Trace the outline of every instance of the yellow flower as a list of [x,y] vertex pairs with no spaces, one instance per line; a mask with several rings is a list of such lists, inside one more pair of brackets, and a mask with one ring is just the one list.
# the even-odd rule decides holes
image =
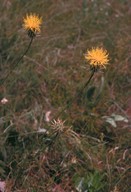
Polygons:
[[29,14],[31,15],[26,15],[26,16],[23,21],[24,23],[23,22],[23,26],[29,33],[29,31],[33,33],[35,35],[36,32],[40,32],[40,26],[42,23],[42,18],[39,17],[35,14]]
[[86,60],[89,61],[89,62],[92,68],[93,67],[97,67],[95,68],[99,67],[103,67],[105,68],[109,61],[108,56],[108,55],[107,51],[102,48],[96,47],[98,48],[93,48],[90,50],[86,52],[85,57]]

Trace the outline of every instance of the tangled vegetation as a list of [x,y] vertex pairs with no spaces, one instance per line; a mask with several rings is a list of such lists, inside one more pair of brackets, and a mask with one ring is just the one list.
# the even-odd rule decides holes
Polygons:
[[131,82],[131,73],[129,69],[131,44],[130,43],[131,38],[130,29],[130,8],[128,0],[118,0],[114,1],[110,0],[40,0],[36,1],[18,0],[2,0],[0,10],[0,35],[1,33],[0,42],[0,112],[0,191],[13,192],[130,192],[129,172],[130,168],[129,162],[130,144],[130,126],[131,102],[129,90]]

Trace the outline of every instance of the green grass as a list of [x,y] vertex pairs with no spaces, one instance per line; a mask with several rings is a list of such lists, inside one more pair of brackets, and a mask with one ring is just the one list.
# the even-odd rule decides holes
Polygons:
[[[130,124],[129,120],[131,103],[130,100],[130,72],[129,68],[130,60],[130,10],[129,1],[124,0],[108,1],[102,0],[98,1],[74,0],[60,1],[56,0],[22,1],[2,1],[0,9],[0,53],[0,99],[7,98],[9,102],[4,105],[0,103],[0,180],[5,181],[7,186],[8,191],[17,192],[52,192],[76,192],[84,191],[95,192],[129,192],[129,162],[130,136],[129,132]],[[90,83],[87,90],[85,90],[80,99],[75,99],[69,108],[67,107],[69,103],[75,96],[90,76],[90,67],[84,58],[86,50],[97,46],[102,46],[109,52],[110,62],[105,71],[99,71],[95,74]],[[30,40],[26,33],[22,27],[23,17],[29,12],[38,14],[43,17],[43,22],[41,32],[34,40],[29,51],[14,70],[13,67],[26,49]],[[115,122],[117,126],[113,127],[106,119],[112,118],[113,113],[122,117],[127,120],[120,120]],[[50,122],[44,121],[48,111],[51,111]],[[54,125],[51,121],[56,117],[62,120]],[[5,81],[6,76],[11,70],[11,73]],[[39,127],[40,129],[47,132],[40,132]]]

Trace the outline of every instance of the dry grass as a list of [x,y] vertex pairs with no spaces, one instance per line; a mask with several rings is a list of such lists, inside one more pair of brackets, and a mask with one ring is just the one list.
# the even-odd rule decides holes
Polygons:
[[[130,32],[130,11],[129,1],[124,0],[108,1],[102,0],[98,1],[74,0],[62,0],[16,1],[1,1],[0,14],[0,30],[1,34],[0,41],[0,99],[7,98],[8,102],[5,104],[0,103],[0,136],[0,179],[6,181],[7,191],[18,192],[78,192],[88,190],[91,192],[106,192],[114,191],[129,192],[129,175],[130,133],[129,135],[131,108],[131,103],[129,91],[130,85],[130,72],[129,68],[130,60],[130,41],[131,37]],[[79,91],[90,76],[90,68],[85,61],[84,56],[86,50],[100,45],[108,50],[110,58],[110,62],[106,70],[97,72],[84,92],[80,99],[75,99],[70,107],[66,107]],[[13,71],[13,67],[27,47],[29,43],[29,38],[22,28],[23,17],[29,12],[41,15],[43,19],[43,23],[41,33],[35,39],[29,51],[24,57],[17,67]],[[9,71],[11,71],[11,75],[2,83]],[[117,126],[111,126],[112,120]],[[118,118],[120,114],[118,122],[112,118]],[[79,185],[82,180],[81,190]],[[52,125],[53,117],[55,120]],[[111,115],[115,113],[115,117]]]

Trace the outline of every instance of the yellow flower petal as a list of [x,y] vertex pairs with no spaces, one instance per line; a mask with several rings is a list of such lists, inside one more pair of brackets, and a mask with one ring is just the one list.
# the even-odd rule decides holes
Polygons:
[[108,55],[107,51],[102,48],[96,47],[98,48],[92,48],[92,49],[87,51],[85,55],[85,59],[89,62],[92,67],[103,67],[105,68],[109,61],[108,56]]
[[42,23],[42,18],[39,17],[35,14],[29,14],[31,15],[26,15],[26,16],[23,20],[23,27],[27,30],[29,31],[30,30],[35,33],[38,32],[40,32],[40,27]]

